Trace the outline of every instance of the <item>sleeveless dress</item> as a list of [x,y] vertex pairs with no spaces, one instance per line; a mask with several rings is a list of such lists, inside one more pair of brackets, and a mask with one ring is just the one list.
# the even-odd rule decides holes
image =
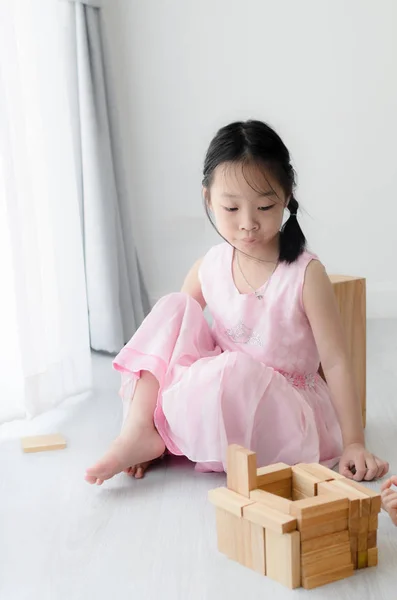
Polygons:
[[326,384],[318,374],[319,358],[314,338],[303,307],[302,292],[307,265],[317,257],[305,252],[292,264],[280,263],[271,277],[261,290],[262,300],[254,294],[241,294],[235,286],[232,273],[233,248],[225,242],[212,248],[203,259],[199,273],[203,294],[212,318],[212,326],[207,323],[200,305],[190,296],[180,293],[171,294],[160,300],[135,334],[114,360],[114,367],[123,374],[121,393],[127,410],[133,394],[135,384],[142,370],[149,371],[158,379],[160,387],[153,421],[169,452],[184,455],[197,464],[196,469],[204,471],[221,471],[226,469],[227,445],[237,443],[256,452],[259,466],[280,462],[289,464],[319,462],[332,466],[337,463],[342,451],[341,431]]

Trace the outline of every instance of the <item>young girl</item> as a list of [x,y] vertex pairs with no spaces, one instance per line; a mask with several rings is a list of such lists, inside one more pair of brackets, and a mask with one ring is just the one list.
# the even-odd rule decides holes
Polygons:
[[[298,203],[294,195],[295,175],[287,148],[275,131],[261,121],[235,122],[221,129],[210,144],[204,164],[203,191],[206,211],[225,242],[213,248],[191,268],[180,293],[172,294],[159,301],[137,332],[115,359],[113,366],[123,374],[122,392],[128,407],[122,431],[103,458],[86,472],[87,482],[100,484],[122,470],[140,479],[151,460],[161,457],[165,450],[177,455],[184,455],[196,463],[199,470],[223,471],[226,467],[226,452],[229,444],[236,443],[256,451],[259,466],[275,463],[321,462],[334,466],[340,458],[340,473],[358,481],[382,477],[388,470],[388,464],[366,450],[359,401],[356,393],[332,288],[324,268],[317,258],[305,250],[306,241],[298,222]],[[214,321],[211,329],[202,313],[206,305]],[[318,374],[320,360],[328,386]],[[290,215],[283,226],[286,210]]]

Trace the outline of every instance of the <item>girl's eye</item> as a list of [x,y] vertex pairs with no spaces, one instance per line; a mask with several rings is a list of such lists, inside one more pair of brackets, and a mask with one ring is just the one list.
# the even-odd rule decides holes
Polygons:
[[273,205],[269,205],[271,206],[259,207],[260,212],[261,211],[267,211],[273,208],[275,206]]
[[231,207],[224,207],[224,209],[228,212],[234,212],[238,210],[239,209],[235,207],[229,208]]

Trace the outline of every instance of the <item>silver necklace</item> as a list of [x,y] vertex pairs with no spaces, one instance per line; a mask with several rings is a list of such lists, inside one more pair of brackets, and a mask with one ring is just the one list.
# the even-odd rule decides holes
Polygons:
[[241,267],[239,259],[239,254],[237,250],[237,256],[236,254],[238,268],[244,280],[249,287],[251,289],[255,296],[258,300],[262,300],[264,296],[263,292],[266,290],[268,284],[278,265],[278,260],[276,263],[273,270],[265,284],[264,283],[265,287],[262,293],[255,289],[249,282],[245,276]]

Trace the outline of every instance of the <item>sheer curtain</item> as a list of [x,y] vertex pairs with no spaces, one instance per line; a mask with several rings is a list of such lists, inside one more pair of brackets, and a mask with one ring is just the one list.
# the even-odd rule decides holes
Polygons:
[[35,415],[54,406],[65,398],[85,391],[91,386],[91,371],[86,292],[76,165],[73,149],[72,130],[73,126],[65,73],[68,57],[63,44],[62,32],[70,5],[52,0],[4,0],[0,5],[0,330],[0,421]]
[[140,275],[137,256],[131,243],[128,269],[123,234],[131,237],[132,231],[123,231],[120,215],[119,199],[115,174],[108,106],[107,90],[104,66],[104,51],[101,30],[101,2],[97,0],[69,0],[72,8],[75,28],[73,40],[75,46],[76,84],[78,118],[74,121],[78,126],[74,131],[76,139],[76,154],[81,159],[78,165],[87,293],[91,348],[115,354],[125,344],[142,321],[148,309],[145,289]]

